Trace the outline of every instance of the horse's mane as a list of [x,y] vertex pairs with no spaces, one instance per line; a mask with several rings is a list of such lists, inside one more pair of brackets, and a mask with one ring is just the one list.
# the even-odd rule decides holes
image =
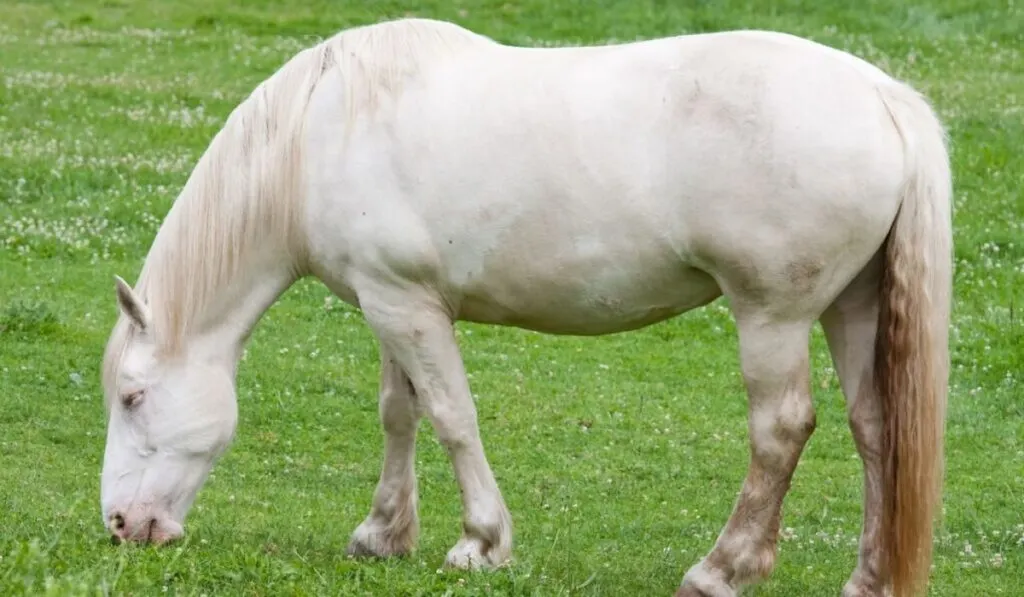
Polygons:
[[[325,74],[337,68],[342,79],[349,124],[360,115],[377,110],[383,97],[399,95],[403,81],[419,73],[441,55],[491,40],[450,23],[425,19],[404,19],[346,29],[295,55],[237,106],[205,151],[159,229],[134,289],[149,304],[153,319],[154,336],[164,354],[178,352],[191,329],[217,293],[239,275],[254,246],[274,247],[289,253],[298,272],[303,268],[303,241],[301,175],[305,117],[310,97]],[[104,369],[104,380],[111,383],[123,350],[134,330],[122,315],[108,343]]]

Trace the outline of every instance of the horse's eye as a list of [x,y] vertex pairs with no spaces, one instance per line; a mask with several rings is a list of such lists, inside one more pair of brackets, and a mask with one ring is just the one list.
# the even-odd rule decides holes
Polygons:
[[139,390],[128,394],[122,395],[121,400],[123,404],[124,408],[129,409],[136,407],[141,400],[143,396],[143,390]]

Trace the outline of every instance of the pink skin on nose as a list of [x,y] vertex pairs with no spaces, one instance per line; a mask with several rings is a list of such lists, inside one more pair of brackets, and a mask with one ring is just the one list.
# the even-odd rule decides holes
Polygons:
[[108,519],[107,524],[115,542],[129,541],[143,543],[150,543],[161,545],[179,538],[183,536],[183,529],[181,525],[165,517],[127,517],[121,514],[114,514]]

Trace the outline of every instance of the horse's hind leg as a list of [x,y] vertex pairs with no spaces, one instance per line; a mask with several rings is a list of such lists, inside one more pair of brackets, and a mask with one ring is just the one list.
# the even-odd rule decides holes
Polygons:
[[809,334],[813,318],[782,321],[759,312],[749,313],[742,310],[737,313],[741,366],[749,398],[749,417],[748,422],[751,456],[748,473],[732,514],[711,552],[687,572],[676,597],[733,597],[742,585],[760,580],[769,574],[774,564],[782,503],[801,453],[815,426],[815,415],[809,387]]
[[382,349],[379,402],[379,415],[385,434],[385,452],[381,475],[374,495],[370,514],[354,531],[347,550],[348,555],[384,557],[407,554],[416,542],[418,531],[416,478],[414,469],[416,433],[420,415],[416,396],[408,377],[387,351]]
[[879,314],[880,261],[876,258],[868,265],[823,314],[821,321],[846,400],[849,423],[864,469],[863,527],[860,542],[858,565],[843,590],[843,597],[882,597],[888,575],[884,569],[886,555],[881,553],[882,487],[882,442],[883,414],[881,401],[875,387],[873,372],[876,334]]

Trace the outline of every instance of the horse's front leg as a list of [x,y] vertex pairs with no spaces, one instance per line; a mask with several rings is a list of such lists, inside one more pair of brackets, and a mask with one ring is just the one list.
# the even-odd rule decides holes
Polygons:
[[414,391],[408,377],[390,354],[382,348],[379,405],[379,414],[385,436],[385,452],[381,475],[374,495],[370,513],[354,532],[347,550],[348,554],[359,557],[371,556],[386,557],[407,554],[414,546],[418,535],[417,494],[415,471],[415,447],[417,426],[421,416]]
[[463,535],[446,557],[446,565],[459,568],[495,567],[504,564],[511,556],[512,537],[511,518],[485,455],[479,432],[476,411],[455,337],[452,320],[437,305],[405,296],[384,300],[376,296],[360,296],[362,310],[384,347],[408,375],[416,394],[418,407],[427,417],[448,453],[461,493],[463,509]]
[[815,415],[810,394],[808,349],[810,322],[776,323],[756,317],[737,317],[742,370],[749,397],[749,426],[751,459],[747,476],[731,516],[711,552],[699,563],[687,572],[676,597],[734,597],[742,586],[766,578],[773,568],[783,500],[803,448],[815,426]]

